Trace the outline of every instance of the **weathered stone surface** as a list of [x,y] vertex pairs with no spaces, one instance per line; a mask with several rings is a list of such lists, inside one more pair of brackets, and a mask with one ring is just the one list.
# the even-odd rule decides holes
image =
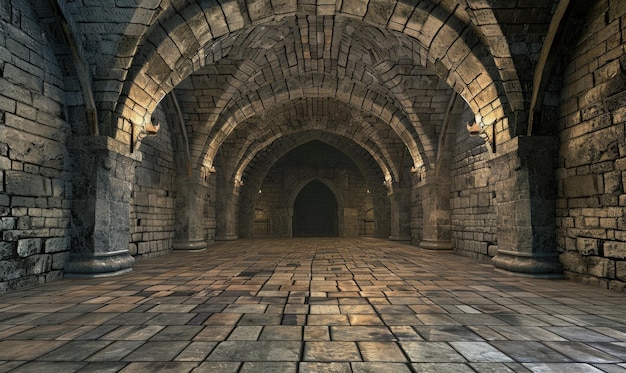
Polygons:
[[36,254],[40,253],[42,244],[41,238],[33,238],[31,239],[22,239],[18,240],[17,252],[20,257],[27,257]]
[[52,196],[52,185],[50,179],[40,176],[17,171],[6,171],[5,176],[6,192],[11,195],[32,196]]
[[611,241],[607,241],[603,243],[604,256],[611,258],[626,259],[626,242]]

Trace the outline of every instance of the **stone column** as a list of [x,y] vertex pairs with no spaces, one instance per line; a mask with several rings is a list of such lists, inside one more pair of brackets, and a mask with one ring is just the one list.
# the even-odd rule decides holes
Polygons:
[[423,213],[422,238],[418,245],[424,249],[445,250],[449,250],[453,248],[451,237],[451,223],[450,200],[449,192],[450,188],[450,183],[448,178],[438,176],[434,176],[427,179],[426,183],[418,188],[421,195]]
[[175,238],[173,244],[173,250],[184,250],[193,251],[204,250],[207,246],[204,222],[204,208],[206,204],[208,192],[208,185],[197,178],[192,179],[184,177],[178,180],[176,184],[176,225]]
[[217,211],[218,217],[216,239],[218,241],[226,241],[238,239],[237,230],[237,217],[238,211],[237,204],[239,195],[228,191],[228,189],[224,188],[224,193],[220,195],[217,201]]
[[128,153],[128,146],[108,137],[101,136],[75,138],[70,146],[73,162],[73,186],[71,244],[70,258],[64,269],[64,276],[69,277],[99,277],[115,275],[131,271],[134,260],[128,250],[130,239],[130,202],[135,173],[135,167],[141,159],[140,153]]
[[504,153],[490,161],[491,171],[495,181],[497,208],[498,242],[498,250],[493,259],[493,264],[497,268],[521,274],[542,277],[561,277],[562,268],[556,248],[555,235],[555,209],[556,187],[554,181],[554,159],[557,146],[556,138],[540,136],[524,137],[519,136],[500,146]]
[[410,230],[410,194],[403,188],[401,188],[394,183],[393,191],[388,195],[390,202],[390,211],[391,233],[389,239],[395,241],[411,241]]

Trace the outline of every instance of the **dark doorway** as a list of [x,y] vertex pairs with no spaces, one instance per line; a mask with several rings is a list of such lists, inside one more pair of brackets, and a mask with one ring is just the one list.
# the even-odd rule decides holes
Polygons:
[[305,186],[298,195],[294,203],[293,226],[293,237],[317,237],[338,236],[337,202],[334,195],[327,186],[318,180],[314,180]]

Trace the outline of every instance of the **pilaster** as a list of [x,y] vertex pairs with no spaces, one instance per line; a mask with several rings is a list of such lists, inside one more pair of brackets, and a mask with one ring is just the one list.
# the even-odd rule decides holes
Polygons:
[[69,277],[97,277],[110,276],[131,271],[134,260],[128,249],[130,238],[130,201],[136,166],[141,159],[141,154],[128,152],[128,146],[108,137],[103,136],[75,137],[69,149],[72,154],[74,175],[73,182],[71,255],[64,269],[64,276]]
[[539,136],[525,137],[520,136],[499,147],[506,152],[490,161],[493,176],[494,174],[497,206],[498,250],[492,262],[496,268],[520,274],[541,277],[560,277],[562,269],[556,249],[555,236],[555,207],[556,187],[554,181],[554,159],[557,146],[556,140],[552,137]]
[[207,202],[208,190],[208,185],[197,178],[194,179],[185,177],[178,180],[176,184],[177,197],[176,202],[176,225],[175,238],[173,244],[173,250],[197,251],[206,249],[207,244],[204,223],[204,208]]
[[442,250],[449,250],[454,248],[453,244],[451,240],[451,223],[450,200],[449,192],[450,188],[450,183],[448,178],[438,176],[434,176],[429,178],[419,189],[421,196],[423,215],[423,222],[422,239],[419,243],[419,246],[425,249]]

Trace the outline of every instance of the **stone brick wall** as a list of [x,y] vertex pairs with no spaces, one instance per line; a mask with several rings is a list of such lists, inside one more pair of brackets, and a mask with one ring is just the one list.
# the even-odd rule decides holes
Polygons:
[[65,145],[70,128],[64,118],[63,108],[65,97],[63,91],[63,74],[36,16],[29,7],[28,2],[14,1],[0,3],[0,237],[0,292],[46,282],[60,278],[70,249],[69,233],[71,185],[69,175],[68,153]]
[[175,185],[176,171],[170,130],[163,114],[159,112],[153,116],[161,125],[157,135],[153,137],[148,137],[143,140],[140,149],[142,156],[142,162],[135,168],[135,181],[133,188],[131,206],[131,224],[130,228],[131,240],[129,247],[131,254],[137,258],[151,257],[167,253],[171,249],[175,228],[175,200],[176,196]]
[[626,57],[624,50],[626,2],[605,0],[597,2],[588,16],[581,39],[572,51],[571,59],[566,67],[561,98],[559,128],[560,144],[559,167],[556,175],[558,186],[557,215],[557,243],[566,278],[617,290],[626,290],[626,138],[625,134],[626,116]]
[[479,258],[494,257],[497,244],[494,187],[490,182],[490,175],[499,171],[488,168],[489,151],[483,139],[479,137],[469,137],[463,120],[457,132],[457,139],[450,173],[452,181],[451,196],[451,209],[452,239],[456,251],[464,255]]

